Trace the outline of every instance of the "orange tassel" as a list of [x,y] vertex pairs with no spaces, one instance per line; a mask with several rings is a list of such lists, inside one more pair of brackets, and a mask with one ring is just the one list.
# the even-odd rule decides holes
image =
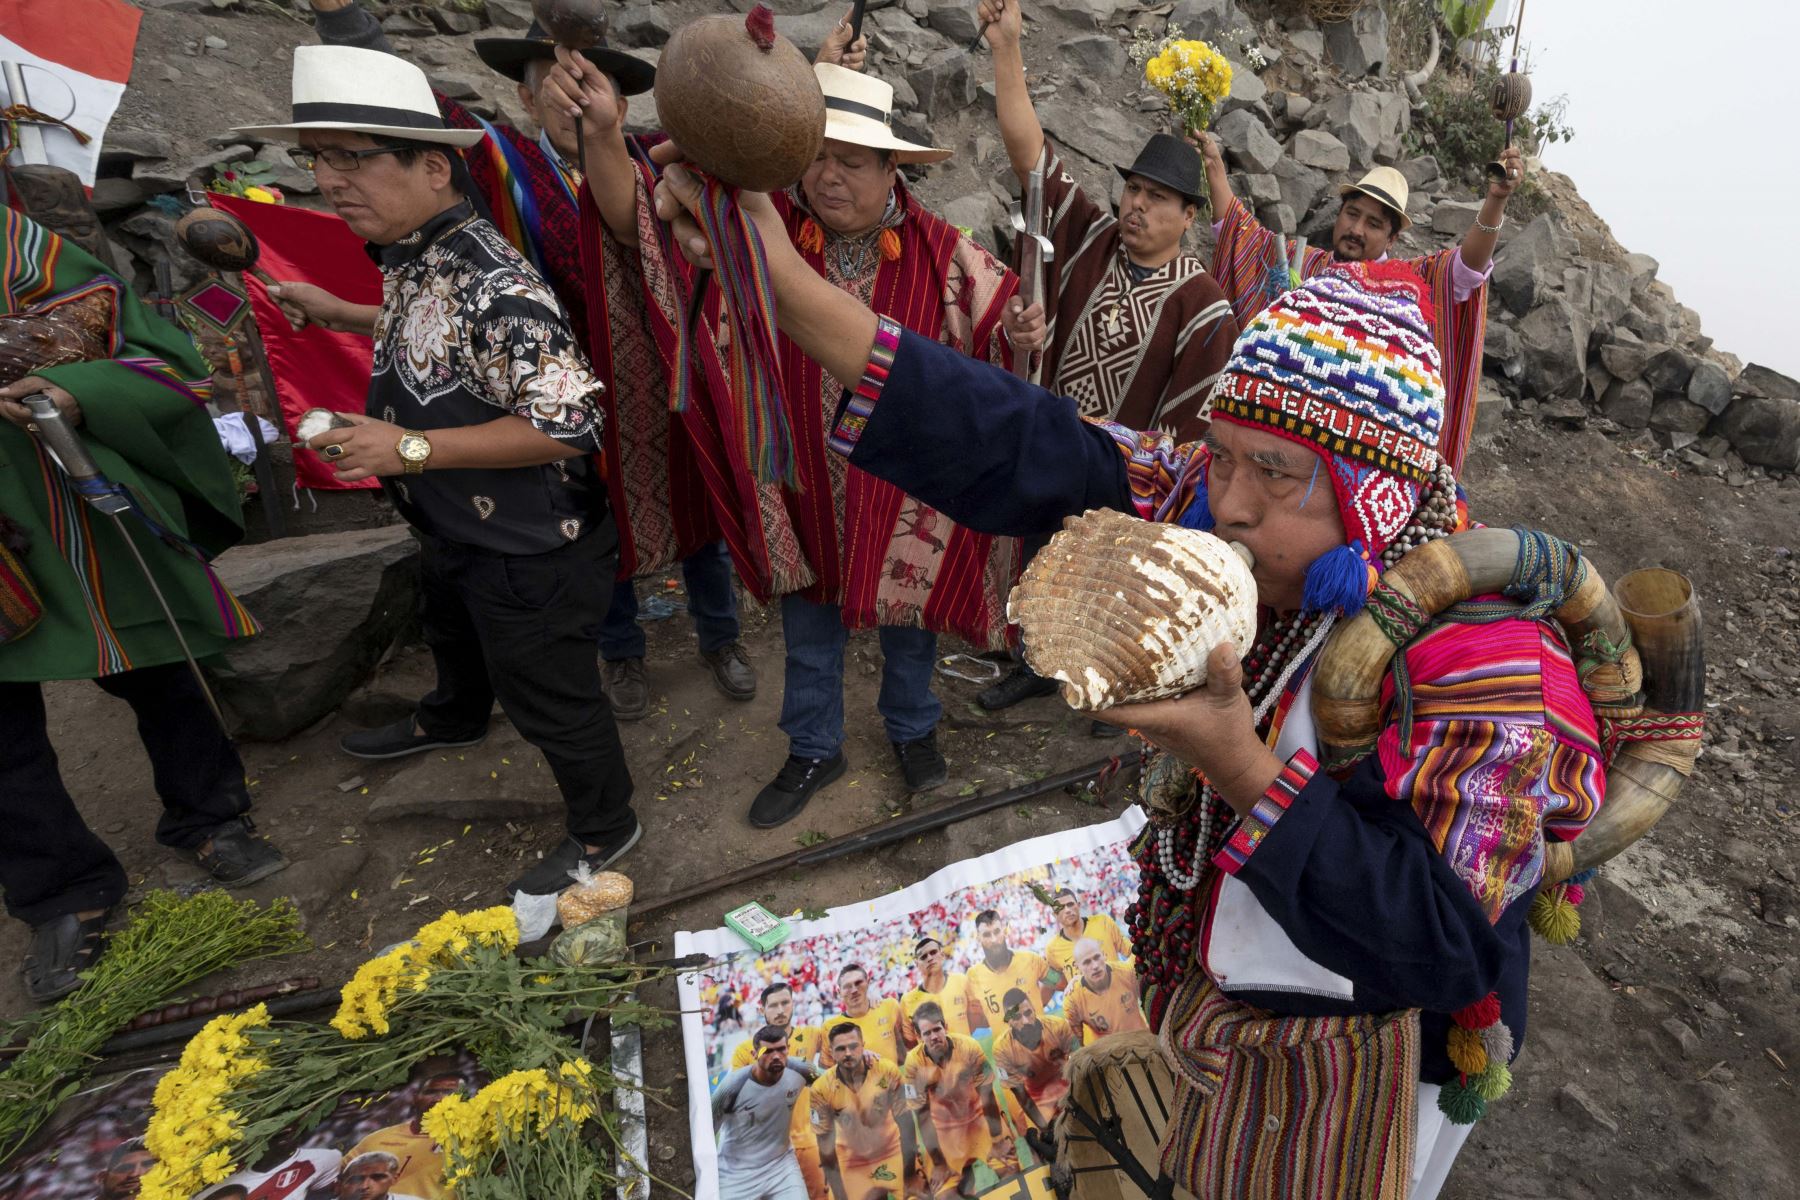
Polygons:
[[822,229],[812,217],[805,217],[796,240],[798,246],[804,253],[822,253],[824,245],[824,237]]
[[1449,1029],[1447,1046],[1448,1056],[1458,1072],[1465,1076],[1478,1076],[1488,1067],[1488,1060],[1483,1042],[1478,1034],[1464,1027],[1454,1025]]
[[896,262],[900,260],[902,252],[901,240],[896,228],[883,229],[879,237],[879,246],[881,255],[884,261],[891,262]]

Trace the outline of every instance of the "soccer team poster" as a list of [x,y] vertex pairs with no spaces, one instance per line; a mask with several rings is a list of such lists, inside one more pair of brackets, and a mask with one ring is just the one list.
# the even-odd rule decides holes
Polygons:
[[1124,915],[1138,888],[1128,846],[1145,819],[1135,807],[1113,821],[1039,837],[944,867],[923,881],[882,897],[836,908],[817,920],[791,920],[788,940],[763,955],[728,928],[676,935],[675,953],[708,955],[707,967],[679,978],[697,1200],[875,1198],[907,1194],[907,1181],[933,1196],[1049,1197],[1048,1168],[1021,1134],[1049,1119],[1066,1089],[1061,1069],[1074,1048],[1108,1034],[1144,1028]]

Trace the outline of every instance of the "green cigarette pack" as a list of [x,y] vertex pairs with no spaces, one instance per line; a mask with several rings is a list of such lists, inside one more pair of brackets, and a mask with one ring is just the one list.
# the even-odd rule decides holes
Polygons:
[[756,902],[750,902],[725,914],[724,919],[726,925],[742,937],[752,946],[762,952],[767,952],[787,939],[791,930],[786,922]]

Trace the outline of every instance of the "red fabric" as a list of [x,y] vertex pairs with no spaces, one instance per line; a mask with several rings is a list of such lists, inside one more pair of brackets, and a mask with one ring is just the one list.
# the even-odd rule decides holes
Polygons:
[[[844,625],[854,629],[881,625],[879,594],[883,570],[906,493],[852,465],[846,469],[843,503],[843,538],[840,546],[821,401],[823,369],[784,334],[779,340],[788,413],[793,426],[799,487],[783,491],[801,544],[819,579],[802,594],[816,603],[841,605]],[[897,261],[885,259],[878,268],[870,308],[922,336],[942,341],[947,268],[961,233],[920,205],[901,186],[896,189],[908,215],[897,228],[903,248]],[[984,607],[985,571],[994,539],[939,518],[950,532],[921,617],[924,628],[955,633],[978,645],[987,643],[990,618]],[[970,346],[959,348],[979,359],[993,338],[1004,304],[1017,289],[1012,276],[984,312],[973,313]],[[826,274],[822,251],[800,246],[799,229],[807,214],[778,194],[774,197],[802,258],[822,277]]]
[[[286,433],[290,438],[300,416],[311,407],[362,415],[370,386],[372,339],[358,334],[329,332],[312,326],[295,333],[261,282],[247,272],[244,277],[275,385]],[[382,297],[380,272],[365,253],[363,241],[337,216],[212,194],[213,205],[245,222],[261,243],[260,268],[276,280],[312,283],[354,304],[380,304]],[[344,485],[317,455],[302,450],[294,454],[297,483],[303,488],[360,489],[380,486],[374,478]]]

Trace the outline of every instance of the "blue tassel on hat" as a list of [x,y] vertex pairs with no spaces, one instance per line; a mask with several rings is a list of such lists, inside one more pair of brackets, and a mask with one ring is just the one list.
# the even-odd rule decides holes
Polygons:
[[1324,553],[1310,565],[1305,576],[1302,604],[1303,609],[1311,612],[1335,610],[1347,616],[1362,610],[1380,576],[1369,560],[1366,548],[1360,540],[1353,540]]

